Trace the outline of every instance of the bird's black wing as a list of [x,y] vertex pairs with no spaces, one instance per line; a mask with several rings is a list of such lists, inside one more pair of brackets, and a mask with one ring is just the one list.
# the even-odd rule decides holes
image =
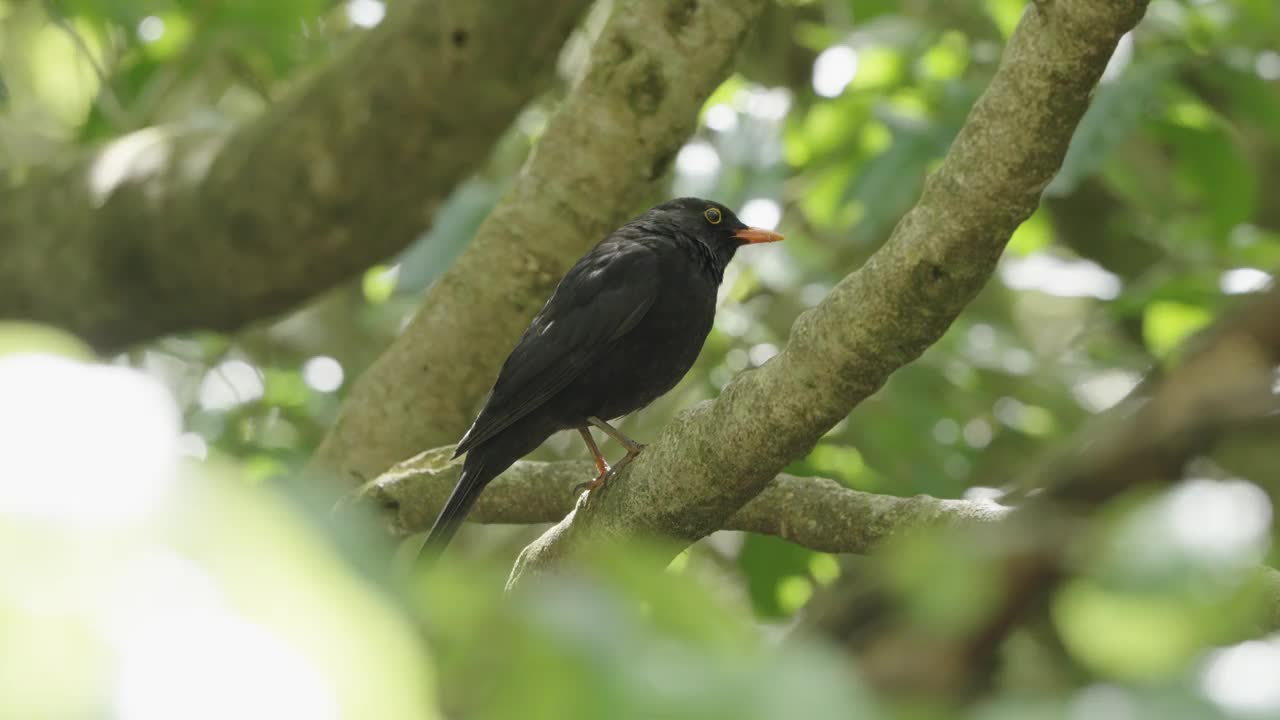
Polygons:
[[554,294],[532,322],[504,364],[486,406],[457,446],[455,457],[490,438],[524,416],[564,388],[607,350],[611,343],[635,327],[655,301],[660,284],[658,256],[640,241],[605,241],[577,263],[562,279]]

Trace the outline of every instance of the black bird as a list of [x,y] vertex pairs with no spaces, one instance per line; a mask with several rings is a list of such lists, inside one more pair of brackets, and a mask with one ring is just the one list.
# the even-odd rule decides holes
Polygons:
[[718,287],[725,269],[740,245],[782,240],[781,234],[744,225],[724,204],[696,198],[678,198],[652,208],[608,235],[567,272],[550,298],[531,323],[503,365],[488,401],[456,448],[455,457],[467,452],[460,478],[422,546],[424,555],[437,555],[449,543],[486,484],[559,430],[577,429],[594,457],[599,475],[585,486],[594,492],[612,471],[592,438],[589,426],[597,427],[626,447],[626,455],[615,467],[622,468],[644,447],[610,426],[608,421],[638,410],[673,388],[692,366],[712,326]]

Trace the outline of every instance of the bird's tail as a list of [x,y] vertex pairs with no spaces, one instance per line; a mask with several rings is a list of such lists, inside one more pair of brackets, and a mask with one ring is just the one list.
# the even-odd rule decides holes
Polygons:
[[419,553],[419,560],[430,562],[439,556],[451,541],[482,491],[495,474],[488,471],[487,464],[477,452],[468,455],[457,483],[429,532]]

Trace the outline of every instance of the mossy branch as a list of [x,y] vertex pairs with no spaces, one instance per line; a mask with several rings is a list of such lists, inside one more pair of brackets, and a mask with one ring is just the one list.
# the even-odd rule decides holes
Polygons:
[[[723,528],[773,535],[822,552],[865,553],[896,532],[931,524],[968,521],[989,522],[1004,516],[1009,508],[988,501],[940,499],[922,495],[906,498],[855,491],[829,479],[781,474],[774,478],[763,491],[726,520]],[[574,511],[581,498],[572,489],[595,474],[590,461],[537,462],[521,460],[492,482],[482,494],[468,519],[473,522],[508,524],[555,523]],[[355,502],[373,506],[385,515],[392,533],[405,534],[427,530],[455,484],[463,462],[451,459],[453,445],[424,452],[399,464],[365,485],[355,497]]]
[[550,83],[558,52],[589,0],[515,0],[498,4],[460,0],[403,0],[392,4],[384,21],[248,124],[229,133],[162,126],[135,132],[58,167],[35,168],[24,182],[0,190],[0,319],[35,320],[68,329],[108,352],[168,333],[201,328],[229,331],[285,310],[404,248],[426,228],[453,187],[479,164],[522,107]]

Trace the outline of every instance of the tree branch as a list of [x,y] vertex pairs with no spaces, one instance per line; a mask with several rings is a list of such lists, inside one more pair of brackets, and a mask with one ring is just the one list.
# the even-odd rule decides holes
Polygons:
[[[781,473],[762,492],[727,519],[723,529],[773,535],[822,552],[865,553],[891,535],[903,530],[938,523],[969,521],[989,522],[1003,517],[1010,509],[988,501],[945,500],[922,495],[906,498],[855,491],[829,479],[798,477]],[[572,488],[594,475],[594,465],[587,461],[538,462],[521,460],[500,476],[482,494],[468,520],[483,523],[526,524],[557,522],[573,511],[579,499]],[[405,534],[427,530],[455,484],[462,465],[461,460],[451,460],[453,445],[430,450],[397,465],[363,487],[353,502],[374,505],[387,516],[391,532]]]
[[[869,554],[888,538],[925,527],[971,523],[990,524],[1005,520],[1014,509],[990,501],[940,499],[924,495],[900,497],[855,491],[829,479],[780,474],[725,522],[723,529],[772,535],[821,552]],[[575,510],[578,498],[571,490],[595,473],[594,465],[588,461],[520,461],[492,482],[479,499],[467,521],[492,524],[535,524],[556,522]],[[393,534],[404,535],[427,530],[456,482],[463,462],[451,459],[453,445],[427,451],[397,465],[359,490],[348,502],[381,512]],[[1280,630],[1280,571],[1264,570],[1269,611],[1266,627]],[[850,610],[846,603],[827,601],[822,626],[847,628],[848,623],[840,618]],[[820,621],[810,617],[809,626]]]
[[576,549],[635,535],[669,535],[691,542],[716,529],[759,492],[791,460],[806,453],[826,431],[883,384],[892,371],[912,360],[936,340],[987,280],[1012,231],[1036,208],[1041,191],[1056,172],[1093,88],[1121,36],[1142,17],[1146,0],[1057,0],[1047,12],[1028,9],[1010,41],[1000,67],[916,206],[903,218],[885,246],[858,271],[845,278],[818,307],[800,316],[784,351],[760,369],[736,376],[717,401],[704,403],[679,416],[639,458],[604,489],[589,512],[572,514],[523,551],[508,586],[553,569]]
[[588,0],[517,0],[500,4],[455,0],[406,0],[390,4],[387,18],[314,77],[270,107],[261,117],[231,134],[157,127],[129,135],[62,168],[41,168],[19,185],[0,190],[0,317],[35,320],[67,328],[108,351],[166,333],[195,328],[230,330],[286,309],[404,248],[430,221],[447,194],[477,163],[519,110],[549,82],[559,49]]
[[634,0],[618,5],[593,49],[587,72],[558,111],[510,190],[483,224],[468,247],[430,291],[421,310],[398,340],[358,381],[315,458],[320,466],[367,478],[424,449],[456,441],[468,425],[508,351],[570,264],[649,199],[676,153],[694,127],[702,103],[727,74],[735,54],[764,4],[763,0]]

